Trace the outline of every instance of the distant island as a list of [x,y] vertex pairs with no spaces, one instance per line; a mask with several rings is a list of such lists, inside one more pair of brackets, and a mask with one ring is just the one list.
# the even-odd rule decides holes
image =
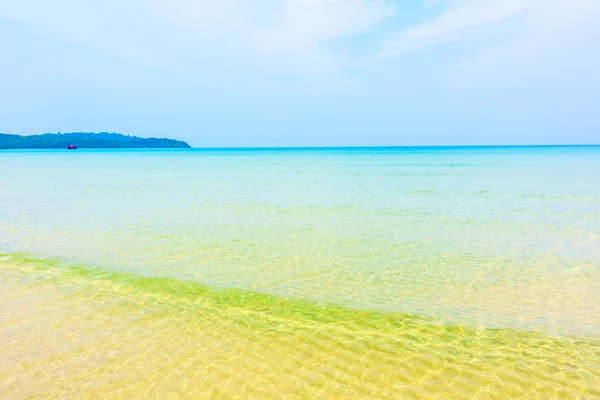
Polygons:
[[167,138],[143,138],[139,137],[107,132],[93,133],[82,132],[64,133],[48,133],[36,135],[27,135],[5,134],[0,133],[0,149],[65,149],[71,145],[81,148],[188,148],[192,147],[186,142]]

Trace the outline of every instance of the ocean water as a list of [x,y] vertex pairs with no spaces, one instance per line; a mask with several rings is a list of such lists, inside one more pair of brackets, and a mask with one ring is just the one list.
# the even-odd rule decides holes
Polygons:
[[240,398],[397,399],[600,399],[600,147],[506,147],[306,149],[5,151],[0,153],[0,399]]

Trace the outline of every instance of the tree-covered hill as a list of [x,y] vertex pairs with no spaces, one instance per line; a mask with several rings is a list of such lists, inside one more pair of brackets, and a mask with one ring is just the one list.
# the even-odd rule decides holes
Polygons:
[[74,145],[80,148],[189,148],[190,146],[186,142],[167,138],[143,138],[115,133],[102,132],[98,133],[72,132],[74,133],[49,133],[37,135],[22,135],[4,134],[0,133],[0,149],[66,149],[67,146]]

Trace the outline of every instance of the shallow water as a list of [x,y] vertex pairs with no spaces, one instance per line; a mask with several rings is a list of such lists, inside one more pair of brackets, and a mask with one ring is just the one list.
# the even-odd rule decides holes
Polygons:
[[0,153],[0,294],[0,394],[5,398],[333,398],[600,398],[600,157],[600,147],[465,148],[202,151],[28,151]]

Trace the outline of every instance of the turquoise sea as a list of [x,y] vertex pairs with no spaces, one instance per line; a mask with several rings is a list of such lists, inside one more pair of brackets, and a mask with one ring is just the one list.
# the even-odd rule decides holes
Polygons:
[[478,147],[156,150],[0,151],[0,399],[236,398],[393,399],[600,399],[600,146]]

